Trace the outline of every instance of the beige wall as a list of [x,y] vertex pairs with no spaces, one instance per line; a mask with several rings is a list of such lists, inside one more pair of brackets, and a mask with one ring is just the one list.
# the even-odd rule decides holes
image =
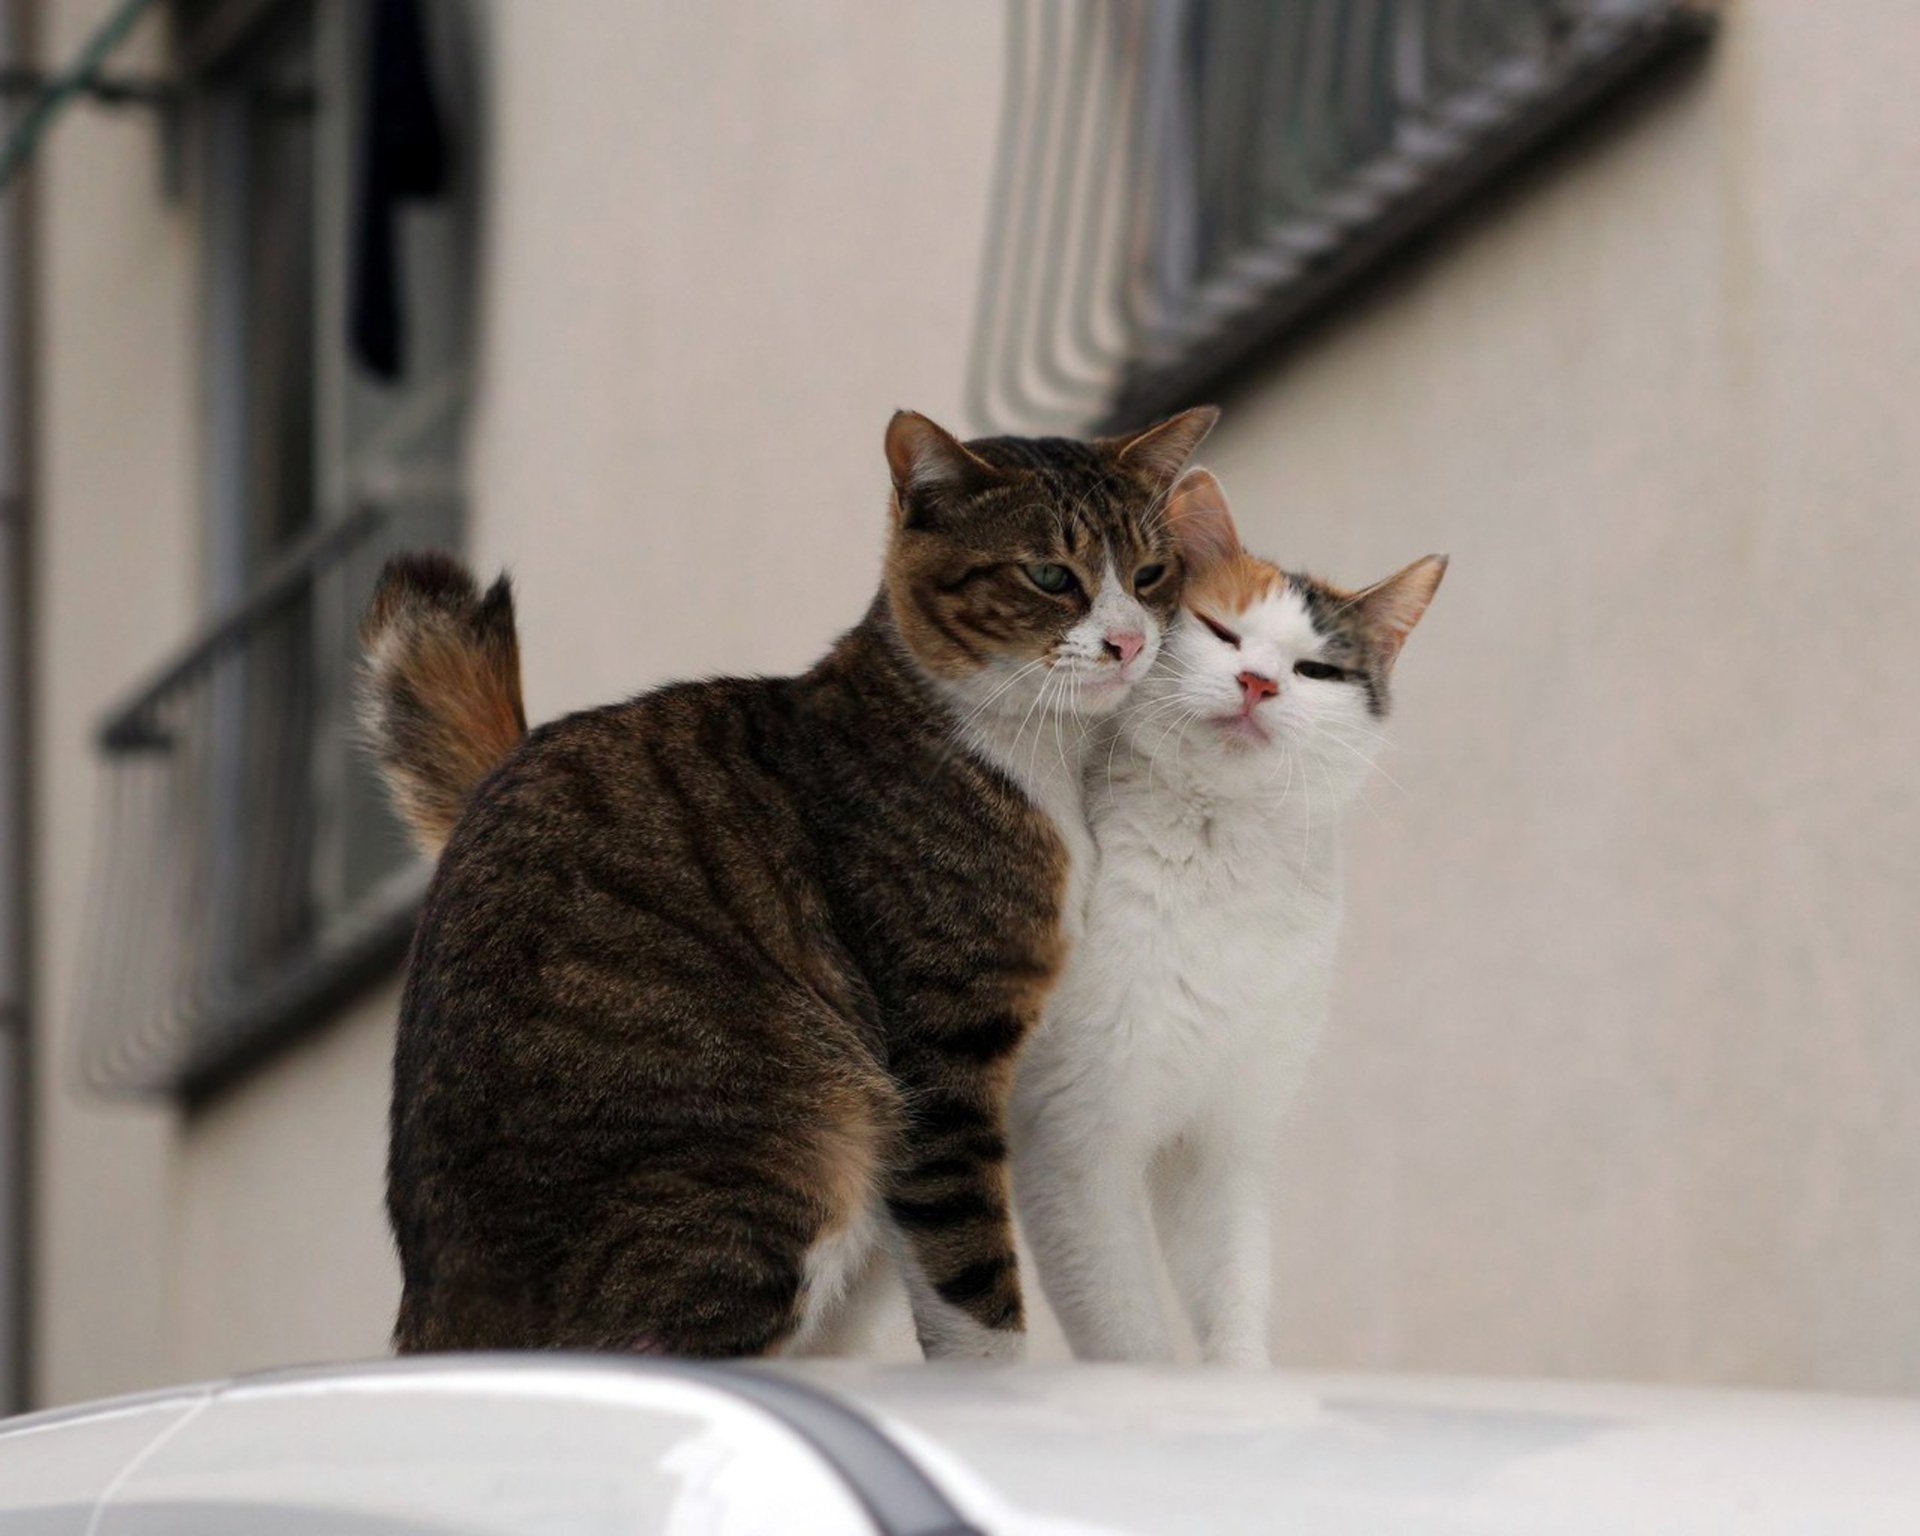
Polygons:
[[[193,611],[191,292],[192,248],[184,221],[161,214],[153,144],[143,128],[90,113],[72,113],[46,147],[41,194],[37,525],[39,1080],[34,1252],[39,1396],[62,1399],[163,1377],[173,1368],[166,1345],[171,1291],[165,1261],[175,1214],[168,1130],[158,1116],[86,1105],[77,1096],[64,1027],[71,1021],[92,833],[92,729],[101,712],[189,625]],[[76,50],[95,7],[69,2],[41,19],[41,45],[51,57]],[[129,49],[128,63],[158,61],[145,36]]]
[[[1282,1352],[1296,1362],[1898,1388],[1919,1388],[1920,1141],[1920,818],[1913,771],[1920,703],[1899,651],[1920,567],[1920,451],[1903,418],[1920,382],[1920,316],[1908,298],[1920,224],[1900,194],[1920,173],[1920,14],[1898,0],[1749,0],[1734,11],[1710,73],[1563,161],[1282,370],[1233,398],[1213,455],[1256,543],[1341,578],[1367,578],[1433,546],[1456,556],[1446,588],[1403,663],[1398,749],[1354,830],[1352,919],[1334,1037],[1285,1148]],[[801,666],[861,609],[877,571],[883,487],[878,434],[896,404],[956,417],[999,80],[999,7],[761,1],[702,7],[573,0],[496,6],[492,231],[474,467],[476,558],[516,571],[532,712],[545,716],[683,673]],[[186,1124],[80,1101],[59,1069],[43,1088],[41,1395],[50,1400],[285,1359],[377,1351],[395,1284],[378,1205],[390,991]],[[192,220],[160,203],[145,129],[75,112],[48,149],[42,567],[45,1024],[66,1025],[90,806],[88,730],[102,707],[186,630],[195,612]],[[62,53],[96,7],[58,0]]]
[[1274,549],[1358,578],[1439,546],[1456,560],[1405,666],[1395,777],[1355,829],[1354,900],[1336,1037],[1291,1145],[1282,1295],[1286,1352],[1320,1362],[1920,1389],[1920,700],[1909,645],[1920,582],[1920,437],[1911,426],[1920,357],[1920,216],[1900,190],[1920,177],[1920,10],[1893,0],[1813,7],[1786,0],[1734,8],[1708,79],[1567,162],[1280,378],[1234,402],[1215,455],[1228,487]]
[[[393,988],[189,1122],[165,1111],[100,1102],[78,1088],[72,1034],[94,830],[97,721],[190,632],[200,616],[198,253],[191,208],[162,201],[157,137],[142,116],[78,110],[64,116],[42,151],[39,187],[40,337],[37,540],[40,1001],[34,1232],[36,1398],[56,1402],[283,1361],[377,1352],[391,1318],[392,1262],[378,1203]],[[70,58],[101,18],[92,0],[58,0],[41,15],[41,44],[48,58]],[[130,70],[164,65],[157,29],[145,25],[119,58]]]

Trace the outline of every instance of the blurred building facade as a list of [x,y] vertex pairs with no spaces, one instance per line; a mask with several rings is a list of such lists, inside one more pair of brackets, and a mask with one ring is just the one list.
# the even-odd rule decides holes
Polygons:
[[[1920,581],[1920,442],[1904,420],[1920,379],[1919,220],[1899,194],[1920,172],[1920,15],[1898,0],[1739,0],[1703,68],[1651,90],[1513,180],[1419,255],[1231,386],[1210,448],[1253,546],[1340,580],[1372,579],[1433,548],[1454,556],[1447,584],[1404,659],[1390,768],[1351,828],[1351,904],[1334,1031],[1285,1142],[1276,1315],[1281,1360],[1318,1368],[1529,1373],[1901,1391],[1920,1389],[1920,1226],[1911,1209],[1920,1167],[1920,698],[1902,654]],[[219,112],[68,109],[28,169],[31,792],[30,1391],[48,1403],[263,1365],[380,1353],[398,1289],[380,1198],[397,969],[375,935],[346,985],[305,994],[308,1028],[173,1095],[101,1092],[96,984],[136,935],[101,924],[101,881],[128,863],[99,727],[275,567],[259,508],[288,508],[287,548],[382,497],[518,584],[529,712],[541,719],[683,675],[801,668],[862,610],[876,579],[886,501],[880,430],[901,404],[961,426],[1008,53],[1000,6],[571,3],[556,7],[475,3],[442,148],[415,137],[416,189],[453,176],[474,217],[437,226],[405,183],[383,193],[402,252],[444,257],[427,296],[401,285],[409,382],[372,386],[308,349],[335,346],[363,370],[385,356],[377,226],[352,136],[326,136],[326,70],[374,45],[332,6],[225,98],[253,160],[223,163]],[[332,757],[335,844],[303,822],[297,873],[404,901],[408,869]],[[113,67],[162,78],[238,11],[208,3],[143,16]],[[105,0],[15,0],[38,59],[57,68],[96,32]],[[144,899],[260,913],[289,876],[211,861],[209,883]],[[305,148],[266,141],[247,104],[308,100],[321,125]],[[240,290],[286,294],[297,334],[234,330]],[[331,231],[353,258],[288,261],[285,229]],[[324,424],[261,465],[247,448],[307,410]],[[868,1343],[898,1355],[907,1336],[881,1294]],[[243,756],[235,793],[267,795],[273,774]]]

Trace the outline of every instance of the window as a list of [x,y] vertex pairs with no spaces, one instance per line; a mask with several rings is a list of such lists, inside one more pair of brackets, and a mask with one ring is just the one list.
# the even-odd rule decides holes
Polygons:
[[182,55],[194,65],[188,109],[195,200],[206,253],[202,336],[207,398],[202,566],[210,610],[206,628],[104,725],[105,805],[83,1034],[88,1079],[105,1090],[143,1092],[203,1089],[330,1008],[403,953],[425,879],[352,737],[351,698],[357,620],[384,555],[402,545],[457,545],[470,354],[477,179],[472,21],[462,0],[210,1],[180,11]]
[[1520,156],[1657,61],[1693,51],[1710,33],[1710,16],[1673,0],[1009,0],[1006,89],[969,383],[970,411],[984,430],[1122,430],[1196,401],[1278,346],[1367,271],[1471,197]]

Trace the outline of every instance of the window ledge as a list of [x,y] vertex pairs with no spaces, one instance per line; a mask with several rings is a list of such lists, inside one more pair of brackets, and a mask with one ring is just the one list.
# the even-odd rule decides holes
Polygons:
[[329,927],[301,958],[281,969],[270,981],[237,993],[199,1021],[192,1049],[180,1062],[173,1077],[174,1091],[191,1105],[218,1093],[245,1073],[339,1014],[352,999],[396,973],[407,954],[431,871],[428,865],[414,864],[399,871],[347,915]]

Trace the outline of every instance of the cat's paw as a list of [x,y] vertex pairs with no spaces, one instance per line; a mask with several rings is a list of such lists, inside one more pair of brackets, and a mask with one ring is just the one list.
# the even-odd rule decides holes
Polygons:
[[941,1339],[922,1341],[926,1359],[939,1362],[968,1361],[992,1364],[1010,1364],[1025,1361],[1027,1353],[1027,1339],[1024,1331],[1017,1329],[988,1329],[977,1325],[971,1328],[953,1330]]
[[1011,1329],[980,1329],[968,1348],[946,1357],[952,1359],[970,1359],[986,1363],[1005,1364],[1024,1362],[1027,1355],[1027,1338],[1024,1331]]
[[1256,1342],[1236,1342],[1206,1346],[1202,1351],[1202,1363],[1211,1368],[1268,1370],[1272,1368],[1270,1353],[1264,1345]]

